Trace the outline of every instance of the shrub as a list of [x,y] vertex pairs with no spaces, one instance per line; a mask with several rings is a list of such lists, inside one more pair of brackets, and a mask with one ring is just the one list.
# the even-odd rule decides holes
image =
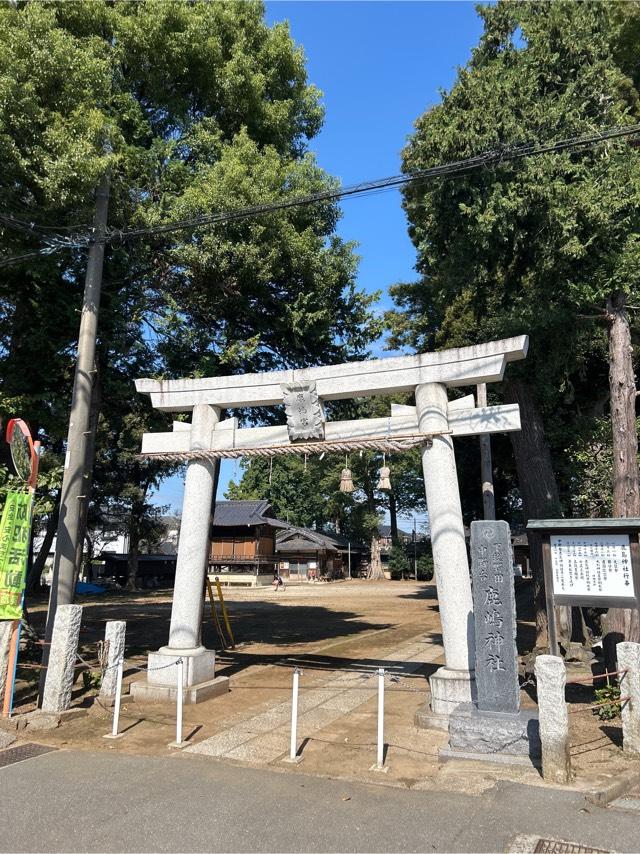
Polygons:
[[410,574],[411,568],[410,562],[403,548],[397,544],[392,546],[389,556],[389,561],[388,565],[393,579],[403,578]]
[[424,554],[419,557],[417,561],[417,576],[418,580],[428,581],[432,579],[434,575],[434,569],[433,558],[431,554]]

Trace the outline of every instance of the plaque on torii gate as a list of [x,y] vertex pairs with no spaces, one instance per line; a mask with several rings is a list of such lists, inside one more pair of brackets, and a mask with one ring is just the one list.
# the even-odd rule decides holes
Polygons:
[[[207,378],[168,380],[139,379],[136,383],[138,392],[149,394],[153,408],[168,412],[192,412],[192,423],[174,422],[171,432],[144,434],[141,453],[152,458],[188,462],[168,646],[149,656],[148,683],[135,683],[134,692],[158,694],[153,685],[168,683],[161,663],[178,653],[188,661],[184,676],[193,702],[208,694],[214,675],[213,653],[200,646],[200,619],[216,468],[220,459],[298,453],[342,452],[364,448],[395,451],[421,446],[446,665],[430,678],[433,722],[445,726],[449,712],[460,702],[469,702],[474,694],[474,638],[472,597],[453,443],[454,437],[518,431],[520,423],[518,405],[476,407],[472,394],[449,402],[447,389],[501,381],[508,362],[526,358],[528,336],[520,337],[438,352],[301,369]],[[323,401],[396,393],[415,392],[416,406],[391,405],[389,417],[344,421],[325,421]],[[287,406],[287,426],[240,428],[235,417],[220,420],[221,410],[279,405]]]

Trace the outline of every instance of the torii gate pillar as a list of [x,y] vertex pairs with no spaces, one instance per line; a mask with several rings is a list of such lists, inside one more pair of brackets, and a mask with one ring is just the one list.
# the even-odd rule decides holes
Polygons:
[[[177,668],[171,664],[179,658],[183,658],[183,681],[184,701],[191,703],[228,690],[228,679],[215,679],[215,652],[204,648],[201,643],[201,625],[205,576],[208,563],[209,538],[215,486],[219,462],[202,459],[192,459],[187,465],[176,569],[175,584],[168,645],[149,654],[147,680],[133,683],[131,689],[136,700],[149,701],[175,699]],[[215,428],[220,420],[220,408],[205,404],[194,405],[190,437],[190,450],[202,450],[211,447]]]
[[415,396],[420,433],[438,433],[422,453],[426,498],[430,528],[446,665],[430,677],[431,709],[420,709],[417,714],[418,724],[448,728],[448,717],[458,703],[471,702],[475,695],[474,662],[474,629],[471,584],[452,435],[448,435],[448,402],[446,386],[437,382],[417,386]]

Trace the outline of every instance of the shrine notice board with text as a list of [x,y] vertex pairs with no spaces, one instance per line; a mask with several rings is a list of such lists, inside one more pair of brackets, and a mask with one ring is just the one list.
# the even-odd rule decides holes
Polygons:
[[617,518],[613,519],[571,519],[531,520],[526,529],[541,536],[551,653],[558,654],[555,620],[552,616],[556,605],[570,605],[609,608],[639,608],[638,593],[640,589],[640,550],[639,546],[640,518]]

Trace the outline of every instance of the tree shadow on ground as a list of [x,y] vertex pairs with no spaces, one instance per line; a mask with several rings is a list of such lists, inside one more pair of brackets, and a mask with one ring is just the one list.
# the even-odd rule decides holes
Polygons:
[[[227,605],[236,643],[277,647],[277,651],[226,650],[218,654],[217,670],[223,675],[232,675],[252,665],[279,663],[286,654],[286,649],[296,647],[301,654],[300,645],[342,639],[346,642],[361,634],[391,628],[393,624],[386,622],[375,623],[364,619],[356,612],[309,605],[259,601],[255,602],[232,602]],[[95,662],[97,658],[97,643],[104,639],[106,620],[124,620],[126,624],[125,675],[135,671],[134,664],[129,660],[165,645],[168,639],[172,601],[152,601],[145,594],[145,602],[118,597],[111,601],[82,602],[84,606],[79,651],[85,660]],[[208,649],[220,649],[220,642],[211,615],[209,604],[205,603],[202,618],[202,642]],[[37,683],[22,686],[15,698],[20,705],[36,702]],[[79,669],[74,683],[73,700],[77,701],[93,693],[92,686],[85,686]],[[32,622],[37,632],[43,632],[45,612],[32,614]],[[134,662],[144,667],[147,661]]]
[[442,666],[431,663],[425,663],[416,668],[415,663],[410,661],[367,658],[357,659],[335,656],[314,655],[312,652],[307,654],[295,655],[279,661],[277,666],[289,669],[295,666],[311,671],[320,670],[335,671],[361,674],[365,678],[375,676],[380,668],[384,668],[385,672],[388,676],[409,677],[422,677],[427,678]]
[[[289,656],[278,655],[246,654],[240,651],[228,650],[218,656],[218,664],[221,675],[231,676],[253,665],[272,665],[280,671],[283,680],[282,687],[286,688],[290,686],[289,675],[295,666],[307,673],[318,672],[332,673],[338,676],[344,673],[361,674],[363,683],[376,675],[379,668],[384,667],[387,676],[392,677],[414,678],[422,680],[428,679],[441,665],[426,662],[414,670],[415,664],[410,661],[369,658],[356,658],[318,654],[313,652],[293,654]],[[346,689],[352,685],[344,685]]]
[[[258,601],[254,602],[230,602],[227,606],[236,643],[259,644],[284,648],[326,640],[342,639],[347,640],[362,633],[391,628],[390,622],[370,622],[354,611],[332,609],[321,606]],[[84,603],[79,653],[90,660],[96,659],[97,642],[104,639],[105,623],[110,620],[124,620],[126,624],[126,658],[141,655],[165,645],[168,639],[172,601],[150,602],[145,595],[146,602],[128,600],[123,597],[107,602],[94,601]],[[202,641],[206,648],[220,649],[220,641],[214,626],[209,605],[205,603],[202,618]],[[32,620],[35,629],[40,633],[44,630],[44,612],[37,612]],[[277,660],[282,657],[283,651],[259,656],[263,660]],[[257,661],[257,654],[243,653],[244,659]]]
[[437,590],[435,585],[429,585],[409,593],[400,594],[395,598],[402,599],[422,600],[431,599],[437,599]]
[[[226,602],[236,642],[286,646],[350,637],[364,632],[389,628],[393,624],[386,622],[375,623],[362,618],[357,612],[302,604],[268,601],[245,602]],[[167,644],[172,604],[169,600],[160,602],[119,599],[106,602],[83,602],[83,610],[80,647],[89,652],[96,642],[104,638],[105,623],[110,620],[122,620],[126,622],[126,655],[137,655]],[[209,603],[205,601],[202,616],[202,641],[207,648],[219,648],[220,644],[212,618]],[[32,624],[39,635],[43,632],[45,615],[43,611],[32,615]]]
[[[236,642],[257,643],[285,647],[320,641],[351,637],[360,633],[389,628],[393,624],[369,622],[354,611],[341,611],[320,606],[296,604],[288,605],[271,602],[243,603],[237,609],[234,602],[228,608]],[[203,618],[203,641],[206,646],[219,644],[209,611],[205,611]]]
[[[360,673],[367,675],[375,674],[380,667],[384,667],[389,675],[410,675],[410,668],[415,665],[411,662],[393,660],[334,656],[315,652],[298,651],[287,655],[285,651],[276,654],[246,651],[239,649],[227,649],[217,654],[216,670],[220,669],[220,675],[232,676],[250,667],[271,665],[289,670],[296,666],[308,671],[336,671]],[[429,676],[439,668],[440,664],[424,663],[411,674]],[[442,645],[442,636],[438,633],[425,633],[425,643]]]

